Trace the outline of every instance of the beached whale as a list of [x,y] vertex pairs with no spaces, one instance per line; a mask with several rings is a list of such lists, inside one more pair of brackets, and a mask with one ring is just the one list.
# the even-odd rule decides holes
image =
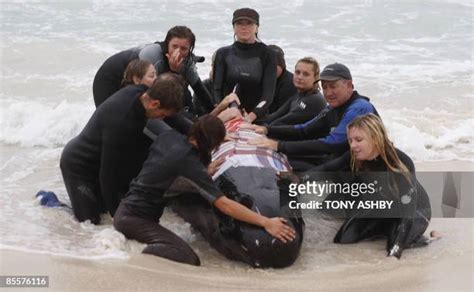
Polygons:
[[[232,133],[236,139],[222,144],[218,150],[213,155],[213,160],[225,157],[225,161],[213,178],[225,194],[256,212],[269,217],[285,217],[288,221],[288,225],[295,229],[296,237],[292,242],[284,243],[274,238],[262,228],[235,220],[221,213],[198,195],[193,193],[191,186],[188,192],[183,191],[186,187],[181,185],[171,189],[167,196],[174,197],[171,201],[172,210],[199,231],[212,247],[228,258],[234,260],[242,261],[254,267],[267,267],[280,268],[289,266],[297,259],[303,239],[304,229],[304,220],[297,214],[291,213],[287,207],[288,189],[289,181],[276,175],[281,172],[289,172],[291,168],[285,156],[277,152],[250,145],[246,142],[262,136],[248,129],[240,130],[240,125],[246,122],[242,119],[234,119],[225,124],[228,133]],[[154,134],[167,128],[161,121],[155,121],[147,127]]]

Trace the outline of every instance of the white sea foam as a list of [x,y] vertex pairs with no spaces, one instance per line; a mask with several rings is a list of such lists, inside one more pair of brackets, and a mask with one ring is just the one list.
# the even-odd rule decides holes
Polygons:
[[2,130],[0,133],[0,142],[12,144],[19,144],[22,146],[41,146],[52,147],[64,144],[79,133],[93,112],[94,106],[85,102],[81,103],[70,103],[63,101],[57,105],[53,106],[44,105],[34,101],[26,101],[22,102],[16,102],[9,105],[3,105],[0,111],[2,118],[0,121],[0,126]]

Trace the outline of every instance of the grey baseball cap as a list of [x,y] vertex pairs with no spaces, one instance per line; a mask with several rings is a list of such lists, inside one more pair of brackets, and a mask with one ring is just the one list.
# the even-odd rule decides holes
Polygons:
[[335,63],[333,64],[327,65],[323,70],[320,75],[320,80],[323,81],[334,81],[342,79],[348,80],[352,80],[352,77],[350,71],[345,65],[339,63]]

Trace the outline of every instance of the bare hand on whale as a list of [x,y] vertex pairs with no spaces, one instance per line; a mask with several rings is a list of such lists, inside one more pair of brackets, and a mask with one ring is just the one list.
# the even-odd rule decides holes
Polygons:
[[213,202],[215,207],[225,214],[238,220],[251,224],[263,227],[267,232],[284,243],[288,241],[292,241],[296,236],[295,230],[288,226],[285,219],[279,217],[269,218],[256,213],[244,206],[224,196],[222,196]]
[[219,169],[219,168],[225,160],[225,157],[221,157],[213,161],[208,165],[207,172],[210,177],[212,177]]

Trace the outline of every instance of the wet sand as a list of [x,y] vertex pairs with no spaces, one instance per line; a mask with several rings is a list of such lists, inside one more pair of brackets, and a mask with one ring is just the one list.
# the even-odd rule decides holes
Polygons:
[[[442,233],[444,237],[425,248],[405,250],[401,260],[385,256],[385,241],[367,242],[351,245],[337,245],[327,242],[320,244],[329,246],[317,250],[321,252],[321,261],[317,261],[319,256],[307,253],[314,250],[307,247],[314,242],[305,242],[300,257],[293,267],[280,270],[256,270],[238,263],[226,263],[224,258],[219,259],[227,265],[219,268],[202,257],[203,266],[195,267],[176,263],[149,255],[131,254],[129,259],[102,260],[82,259],[51,255],[46,253],[31,253],[22,251],[0,249],[0,275],[49,275],[49,291],[99,291],[103,290],[124,291],[142,291],[146,290],[163,291],[187,290],[194,291],[346,291],[473,291],[473,266],[474,218],[433,218],[427,232],[435,229]],[[429,171],[440,171],[445,169],[462,170],[472,170],[472,163],[431,163],[417,164],[418,170]],[[47,289],[31,288],[25,291],[43,291]],[[5,289],[1,291],[21,291],[17,288]],[[317,227],[308,225],[307,232]],[[327,261],[327,257],[333,258],[335,261]]]
[[[375,244],[371,242],[347,246],[340,246],[340,252],[345,253],[355,252],[353,259],[335,269],[327,267],[312,272],[291,270],[256,270],[249,268],[241,268],[228,270],[205,266],[197,267],[180,264],[148,255],[133,255],[127,260],[89,260],[5,250],[0,250],[1,262],[1,275],[49,275],[49,291],[81,291],[104,290],[123,291],[142,290],[169,291],[180,290],[203,291],[264,291],[341,291],[349,289],[355,291],[473,291],[473,253],[472,249],[473,237],[473,219],[433,219],[430,229],[436,229],[443,232],[444,238],[431,244],[428,248],[422,249],[406,250],[401,260],[385,257],[381,250],[379,262],[372,265],[360,264],[364,259],[357,255],[356,249],[376,248]],[[428,254],[438,253],[434,256],[420,256],[415,253],[426,253],[426,249],[435,249]],[[442,241],[451,241],[447,247]],[[41,291],[35,288],[30,291]]]

